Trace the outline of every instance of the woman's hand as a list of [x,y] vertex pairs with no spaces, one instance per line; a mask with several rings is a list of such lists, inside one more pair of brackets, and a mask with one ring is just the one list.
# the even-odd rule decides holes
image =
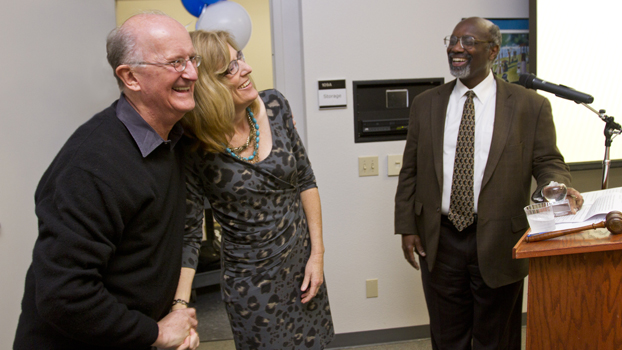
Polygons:
[[190,334],[186,339],[183,344],[176,348],[175,350],[197,350],[200,344],[200,339],[195,329],[191,329]]
[[301,287],[302,295],[302,303],[304,304],[308,302],[317,295],[320,286],[322,285],[324,276],[323,273],[323,253],[318,253],[314,254],[312,253],[306,265],[305,270],[305,276]]

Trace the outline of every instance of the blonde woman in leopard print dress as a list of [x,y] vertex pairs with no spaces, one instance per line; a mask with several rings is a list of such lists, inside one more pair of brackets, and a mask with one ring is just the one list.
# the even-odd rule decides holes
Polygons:
[[[250,77],[251,69],[227,32],[191,32],[197,53],[203,57],[194,94],[198,105],[193,112],[185,116],[183,123],[187,139],[187,237],[189,242],[194,242],[195,249],[186,249],[186,261],[196,260],[196,248],[200,242],[204,200],[209,200],[215,218],[222,227],[221,286],[237,349],[323,349],[332,339],[334,332],[323,269],[323,244],[320,200],[312,168],[303,145],[295,129],[287,100],[276,90],[257,92]],[[179,291],[186,290],[182,295],[190,294],[183,272]],[[192,275],[192,269],[182,269]]]

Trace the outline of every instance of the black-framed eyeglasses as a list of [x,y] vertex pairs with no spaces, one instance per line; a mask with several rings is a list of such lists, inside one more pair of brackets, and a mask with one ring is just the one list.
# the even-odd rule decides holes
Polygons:
[[135,62],[129,64],[144,65],[151,65],[162,66],[171,65],[176,71],[181,73],[185,70],[187,66],[187,62],[191,62],[195,68],[199,67],[201,63],[201,56],[196,55],[186,59],[181,58],[170,62],[163,63],[141,62]]
[[245,62],[245,58],[243,53],[240,49],[237,53],[236,59],[232,60],[229,64],[227,70],[222,74],[225,75],[231,75],[236,74],[239,70],[239,65],[238,61],[242,61]]
[[490,43],[494,41],[489,40],[477,40],[472,36],[466,35],[468,36],[457,37],[452,35],[444,37],[444,43],[447,48],[455,46],[459,41],[463,49],[471,49],[478,43]]

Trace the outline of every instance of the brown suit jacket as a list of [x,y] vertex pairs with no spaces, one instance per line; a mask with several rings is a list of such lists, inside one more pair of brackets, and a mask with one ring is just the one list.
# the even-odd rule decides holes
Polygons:
[[[532,90],[497,79],[497,88],[495,118],[491,148],[485,169],[479,198],[477,224],[477,248],[479,264],[484,281],[491,287],[495,288],[524,279],[528,272],[527,259],[512,259],[512,248],[529,227],[523,208],[530,203],[531,178],[535,177],[539,189],[553,180],[571,186],[571,175],[556,145],[556,135],[549,101]],[[448,102],[456,80],[420,94],[412,102],[408,133],[395,201],[395,234],[419,234],[425,250],[430,271],[434,268],[440,233],[443,166],[443,148],[444,126]]]

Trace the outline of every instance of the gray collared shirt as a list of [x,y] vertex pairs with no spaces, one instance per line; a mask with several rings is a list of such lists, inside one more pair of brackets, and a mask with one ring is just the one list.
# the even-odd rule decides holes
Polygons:
[[169,144],[172,150],[176,144],[180,139],[183,134],[183,129],[179,122],[174,125],[169,135],[169,140],[164,140],[140,115],[127,100],[122,93],[116,107],[116,113],[118,118],[126,127],[135,141],[144,159],[155,149],[162,144]]

